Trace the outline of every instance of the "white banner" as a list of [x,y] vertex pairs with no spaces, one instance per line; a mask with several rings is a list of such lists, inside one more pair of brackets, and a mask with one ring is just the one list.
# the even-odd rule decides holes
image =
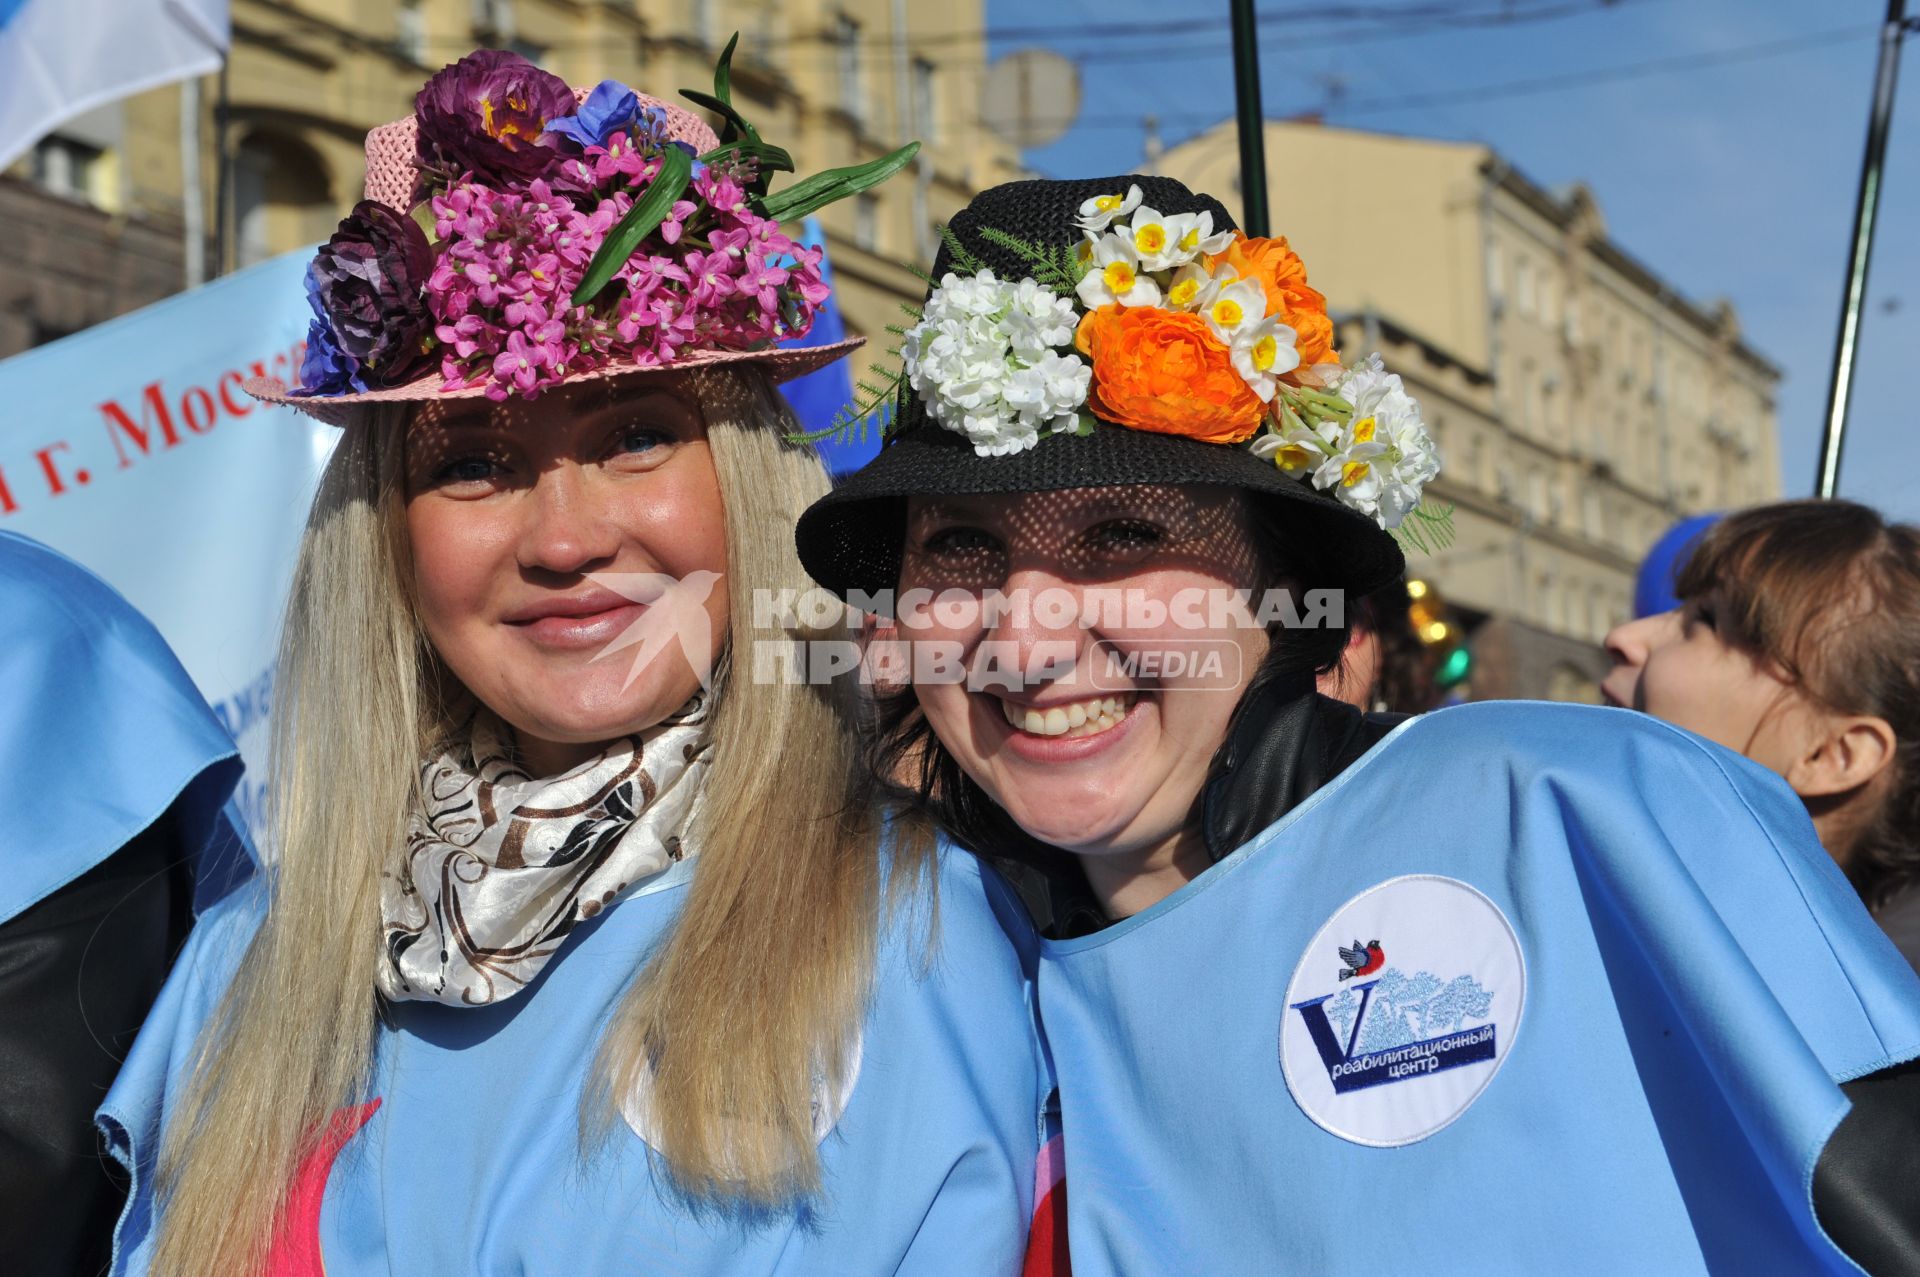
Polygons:
[[311,249],[278,258],[0,363],[0,527],[39,539],[93,569],[153,621],[241,747],[250,770],[239,797],[255,826],[264,765],[272,664],[281,614],[308,505],[337,432],[288,409],[259,405],[239,388],[244,379],[265,373],[295,382],[309,314],[301,285]]

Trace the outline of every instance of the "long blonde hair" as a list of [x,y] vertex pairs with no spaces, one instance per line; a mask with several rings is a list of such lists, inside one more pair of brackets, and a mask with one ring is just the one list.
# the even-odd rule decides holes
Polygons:
[[[677,1186],[693,1196],[772,1205],[816,1190],[819,1178],[811,1103],[817,1084],[841,1085],[871,979],[885,878],[894,886],[922,878],[930,849],[923,837],[896,844],[893,873],[881,874],[874,816],[853,800],[856,753],[848,722],[821,687],[756,682],[748,656],[756,643],[806,637],[755,627],[754,591],[803,588],[791,532],[799,512],[827,487],[812,451],[784,442],[793,418],[757,371],[692,374],[725,507],[731,655],[716,675],[712,764],[700,827],[689,833],[698,864],[673,931],[629,987],[605,1032],[581,1119],[586,1148],[613,1125],[618,1097],[649,1084],[655,1146]],[[203,1036],[186,1096],[169,1119],[162,1150],[156,1275],[258,1272],[294,1172],[336,1110],[366,1096],[373,1060],[380,873],[401,847],[422,758],[452,729],[441,670],[416,614],[404,517],[404,408],[381,408],[347,429],[320,483],[296,569],[278,663],[269,806],[275,854],[267,915]]]

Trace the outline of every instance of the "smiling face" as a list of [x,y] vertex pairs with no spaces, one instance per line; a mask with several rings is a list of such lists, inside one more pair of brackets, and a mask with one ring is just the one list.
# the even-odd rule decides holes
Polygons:
[[[1193,486],[1124,486],[1059,492],[910,499],[901,580],[900,638],[958,653],[970,680],[915,678],[914,692],[932,728],[966,773],[1026,831],[1046,843],[1092,858],[1163,858],[1198,841],[1194,805],[1241,693],[1266,652],[1268,639],[1234,593],[1260,584],[1246,502],[1230,490]],[[981,601],[996,590],[1007,603],[998,616],[960,601]],[[916,612],[909,590],[944,596]]]
[[[725,528],[720,488],[697,409],[656,383],[614,389],[591,383],[526,401],[432,404],[418,412],[408,429],[406,518],[422,620],[437,654],[469,690],[515,730],[529,766],[551,775],[583,761],[610,741],[659,722],[685,703],[700,684],[687,650],[704,637],[708,653],[717,650],[728,623]],[[634,647],[594,660],[651,610],[674,632],[634,676]],[[689,584],[661,600],[637,602],[627,594],[653,599],[638,583],[647,577]],[[620,590],[592,578],[609,576]]]

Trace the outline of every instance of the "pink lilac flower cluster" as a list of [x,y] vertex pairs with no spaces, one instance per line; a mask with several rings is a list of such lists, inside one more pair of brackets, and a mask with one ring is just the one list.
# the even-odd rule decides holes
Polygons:
[[561,173],[502,191],[465,174],[430,200],[440,251],[424,291],[441,347],[441,373],[450,388],[482,384],[495,401],[516,393],[529,399],[565,379],[622,359],[643,366],[667,365],[689,350],[753,349],[806,333],[829,290],[820,278],[820,250],[803,248],[750,208],[739,176],[702,164],[686,194],[616,273],[615,281],[584,307],[570,301],[604,239],[662,171],[658,152],[642,153],[623,132],[565,162]]

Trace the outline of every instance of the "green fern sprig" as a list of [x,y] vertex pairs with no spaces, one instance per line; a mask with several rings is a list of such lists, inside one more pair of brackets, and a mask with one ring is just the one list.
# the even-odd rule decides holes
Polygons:
[[[866,377],[856,380],[854,398],[839,409],[827,426],[815,431],[794,433],[784,436],[788,442],[813,444],[830,438],[838,442],[865,439],[869,421],[889,403],[898,397],[908,377],[901,358],[903,342],[909,329],[905,325],[888,324],[884,331],[897,340],[885,350],[889,360],[870,364]],[[923,318],[923,308],[902,302],[900,308],[904,315],[916,323]]]
[[1404,550],[1415,551],[1430,556],[1451,546],[1456,536],[1454,521],[1455,507],[1451,503],[1443,509],[1436,509],[1424,502],[1414,508],[1392,533]]
[[865,439],[869,422],[899,395],[907,379],[904,367],[875,363],[870,365],[866,376],[855,383],[856,394],[852,400],[837,411],[829,424],[818,430],[786,434],[789,443],[814,444],[829,439],[839,442]]
[[980,238],[1002,248],[1024,260],[1032,268],[1034,281],[1058,294],[1067,295],[1073,293],[1079,282],[1080,274],[1077,269],[1063,264],[1055,250],[1026,241],[996,228],[981,229]]
[[939,236],[948,250],[950,263],[958,273],[966,275],[976,275],[986,268],[985,263],[962,243],[957,234],[948,226],[943,224],[938,229]]

